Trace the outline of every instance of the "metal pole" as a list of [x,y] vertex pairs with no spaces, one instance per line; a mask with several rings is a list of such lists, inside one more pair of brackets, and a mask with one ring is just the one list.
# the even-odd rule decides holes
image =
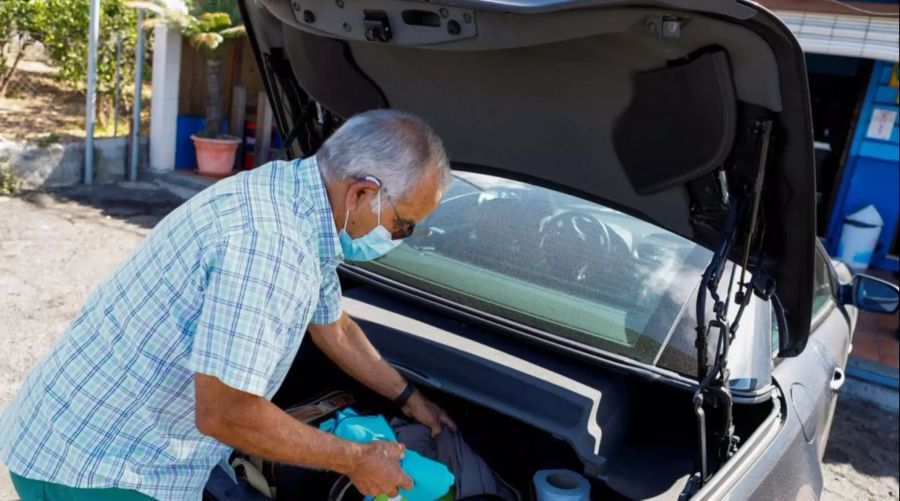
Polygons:
[[96,112],[96,99],[97,48],[99,41],[99,14],[100,0],[90,0],[90,11],[88,50],[88,72],[87,91],[85,116],[86,120],[86,136],[84,184],[92,184],[94,175],[94,153],[93,149],[94,143],[94,123]]
[[123,39],[123,33],[119,32],[117,37],[116,46],[115,80],[114,97],[114,132],[113,136],[117,137],[117,130],[119,114],[119,108],[121,84],[121,58]]
[[144,32],[143,25],[144,11],[139,8],[137,20],[137,42],[135,52],[135,85],[133,107],[133,121],[131,129],[132,136],[131,155],[131,160],[129,172],[129,180],[134,181],[138,181],[138,170],[140,158],[140,143],[141,111],[142,95],[141,97],[144,57]]

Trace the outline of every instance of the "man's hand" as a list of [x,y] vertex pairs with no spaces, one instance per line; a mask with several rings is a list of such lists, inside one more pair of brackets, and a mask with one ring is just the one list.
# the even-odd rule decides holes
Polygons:
[[400,460],[405,452],[405,447],[400,443],[381,441],[376,441],[364,445],[363,452],[352,469],[347,473],[351,481],[361,494],[375,496],[385,494],[392,498],[397,496],[400,488],[410,490],[413,486],[413,482],[403,471],[400,466]]
[[347,441],[296,420],[264,398],[228,386],[215,377],[197,373],[195,377],[195,392],[197,404],[195,411],[196,426],[200,432],[234,448],[278,462],[330,470],[347,475],[362,493],[375,495],[386,494],[396,495],[398,488],[412,488],[411,480],[402,472],[399,462],[406,449],[398,443],[376,442],[365,444]]
[[402,409],[405,415],[427,426],[431,429],[432,437],[439,435],[445,425],[456,431],[456,425],[443,409],[426,398],[417,389]]
[[[407,381],[381,357],[360,328],[349,316],[343,314],[341,318],[332,324],[318,325],[310,324],[309,329],[313,341],[325,354],[348,374],[383,396],[392,400],[407,386]],[[420,392],[416,391],[403,408],[403,412],[408,416],[428,426],[431,430],[433,436],[437,436],[445,425],[456,430],[454,422],[450,419],[445,411],[425,398]]]

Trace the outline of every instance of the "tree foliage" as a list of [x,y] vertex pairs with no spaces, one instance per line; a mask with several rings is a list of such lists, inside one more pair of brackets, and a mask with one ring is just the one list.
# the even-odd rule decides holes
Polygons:
[[8,43],[11,36],[20,31],[30,31],[34,20],[34,12],[39,2],[27,0],[0,0],[0,43]]
[[0,96],[4,95],[8,84],[12,78],[18,64],[24,53],[25,46],[32,41],[31,33],[34,28],[33,24],[35,19],[36,2],[11,0],[0,0]]
[[[40,24],[45,35],[44,43],[51,57],[60,67],[60,78],[73,87],[80,89],[86,85],[89,20],[89,0],[42,0],[46,7],[41,11]],[[97,75],[97,85],[98,93],[109,94],[113,92],[115,81],[116,47],[118,37],[121,32],[123,39],[121,59],[122,82],[133,82],[134,62],[134,51],[137,35],[137,21],[135,9],[128,7],[124,1],[112,0],[102,0],[100,4],[100,42],[98,48]]]
[[[90,0],[0,0],[0,44],[14,32],[28,32],[34,41],[42,43],[54,66],[59,68],[58,78],[71,88],[82,91],[86,88]],[[97,67],[97,90],[101,105],[111,103],[116,77],[116,62],[117,40],[122,35],[120,76],[123,93],[129,91],[135,75],[134,53],[138,31],[136,10],[128,5],[127,0],[101,0],[100,5],[100,28]]]
[[240,17],[233,2],[215,1],[151,0],[130,2],[129,5],[146,9],[155,15],[146,23],[150,26],[160,23],[178,31],[188,40],[191,46],[203,52],[210,58],[218,58],[222,55],[225,42],[246,36],[244,26],[239,24]]

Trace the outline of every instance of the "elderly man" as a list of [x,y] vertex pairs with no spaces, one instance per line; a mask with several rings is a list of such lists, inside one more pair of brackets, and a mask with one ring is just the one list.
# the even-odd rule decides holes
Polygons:
[[276,461],[346,473],[363,494],[393,494],[412,485],[398,465],[404,449],[397,443],[353,444],[296,421],[269,401],[283,380],[308,329],[314,343],[344,371],[382,395],[397,402],[405,413],[438,433],[443,425],[454,427],[444,411],[424,397],[379,356],[357,324],[341,311],[341,292],[335,267],[343,260],[372,260],[394,248],[437,206],[449,177],[448,161],[440,140],[424,121],[405,113],[384,110],[364,113],[348,120],[322,147],[316,156],[302,161],[276,162],[221,182],[197,195],[163,220],[126,261],[89,296],[83,309],[48,355],[32,370],[16,398],[0,419],[0,457],[8,466],[22,499],[199,499],[211,470],[235,448]]

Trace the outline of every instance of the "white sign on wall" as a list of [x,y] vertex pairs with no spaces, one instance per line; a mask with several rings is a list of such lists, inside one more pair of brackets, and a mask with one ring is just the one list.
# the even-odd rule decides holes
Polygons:
[[876,108],[873,112],[867,132],[866,137],[872,139],[885,140],[889,140],[891,136],[897,116],[897,111]]

